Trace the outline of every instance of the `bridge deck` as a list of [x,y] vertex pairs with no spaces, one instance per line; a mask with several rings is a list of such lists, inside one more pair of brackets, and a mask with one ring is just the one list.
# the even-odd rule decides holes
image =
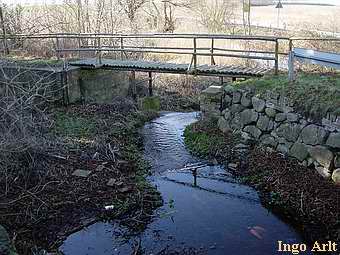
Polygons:
[[192,74],[206,76],[218,76],[241,77],[260,77],[271,70],[261,67],[254,67],[256,68],[238,66],[226,65],[197,65],[196,70],[190,69],[188,64],[181,64],[160,62],[129,60],[102,59],[101,64],[98,64],[96,58],[89,58],[70,62],[70,66],[77,66],[83,68],[97,69],[100,68],[115,70],[130,71],[151,72],[166,73],[188,74]]

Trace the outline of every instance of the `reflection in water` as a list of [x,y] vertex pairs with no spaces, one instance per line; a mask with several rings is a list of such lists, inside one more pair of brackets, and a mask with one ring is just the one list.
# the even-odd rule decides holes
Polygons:
[[278,240],[288,243],[303,242],[293,228],[286,224],[262,207],[258,195],[252,188],[239,184],[223,167],[218,165],[214,166],[193,156],[186,150],[183,139],[183,132],[186,126],[197,119],[197,113],[164,113],[161,117],[145,125],[143,132],[145,143],[145,156],[151,162],[154,174],[150,179],[161,193],[165,202],[163,206],[156,210],[154,220],[150,223],[145,231],[138,236],[121,239],[129,231],[123,228],[116,223],[97,223],[86,229],[72,235],[66,240],[61,249],[66,255],[81,254],[132,254],[137,242],[146,254],[175,254],[254,254],[280,254],[277,250]]

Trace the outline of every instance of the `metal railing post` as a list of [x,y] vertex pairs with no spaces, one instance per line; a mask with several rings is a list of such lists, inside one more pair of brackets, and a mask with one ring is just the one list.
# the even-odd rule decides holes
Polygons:
[[102,38],[98,37],[97,42],[97,61],[100,66],[102,63],[102,56],[101,45],[101,41],[100,39]]
[[78,50],[79,48],[78,53],[78,58],[82,57],[81,56],[81,49],[80,51],[81,47],[81,42],[80,33],[78,36]]
[[193,60],[194,70],[196,70],[197,66],[197,54],[196,56],[197,50],[197,44],[195,36],[193,39]]
[[289,39],[289,51],[290,53],[293,49],[293,40],[291,39]]
[[275,44],[275,75],[278,75],[279,67],[279,44],[278,39],[276,39]]
[[216,64],[214,58],[213,53],[214,55],[214,40],[212,37],[211,42],[211,46],[210,53],[212,54],[211,57],[211,62],[210,60],[211,64],[211,65],[215,65]]
[[121,52],[120,53],[121,57],[120,55],[121,59],[122,61],[124,57],[124,51],[123,53],[124,46],[123,37],[120,37],[120,46]]

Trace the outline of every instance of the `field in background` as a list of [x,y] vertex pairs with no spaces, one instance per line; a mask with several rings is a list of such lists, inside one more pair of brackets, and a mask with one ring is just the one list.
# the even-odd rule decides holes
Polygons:
[[[277,25],[278,15],[278,11],[275,6],[255,6],[251,7],[251,22],[252,26],[258,26],[263,27],[285,29],[290,30],[290,33],[294,33],[298,34],[300,30],[305,31],[311,30],[312,31],[322,31],[334,33],[340,33],[340,6],[327,6],[305,5],[283,5],[283,7],[280,11],[279,28]],[[201,24],[197,13],[189,10],[179,10],[176,17],[178,23],[176,32],[195,33],[205,33],[210,31]],[[236,16],[235,21],[236,24],[242,24],[242,6],[237,6],[235,11]],[[212,0],[207,0],[207,2],[214,1]]]

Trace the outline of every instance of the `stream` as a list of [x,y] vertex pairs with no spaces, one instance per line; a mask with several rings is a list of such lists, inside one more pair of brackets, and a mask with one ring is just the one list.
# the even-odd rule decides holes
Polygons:
[[[185,113],[165,112],[160,117],[146,124],[142,130],[145,148],[145,157],[151,162],[153,173],[149,180],[155,185],[163,197],[164,205],[155,211],[155,217],[143,232],[137,236],[127,236],[128,231],[117,222],[99,222],[69,236],[60,248],[65,255],[124,254],[132,254],[138,241],[142,250],[147,254],[228,254],[237,255],[250,254],[255,255],[286,254],[278,251],[278,240],[288,243],[303,243],[301,236],[294,228],[277,217],[261,205],[259,197],[255,190],[245,185],[239,184],[231,174],[220,165],[213,165],[190,154],[185,147],[183,133],[185,127],[198,119],[198,112]],[[192,171],[182,168],[193,165],[201,165],[194,177]]]

